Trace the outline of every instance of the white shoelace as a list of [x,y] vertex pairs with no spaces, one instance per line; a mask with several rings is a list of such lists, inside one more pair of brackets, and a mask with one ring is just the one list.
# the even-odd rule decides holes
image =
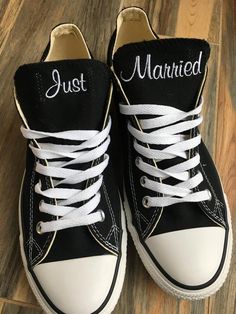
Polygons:
[[[103,181],[103,172],[108,165],[109,157],[106,152],[110,142],[110,138],[109,134],[111,126],[111,119],[110,116],[107,125],[101,132],[94,130],[76,130],[51,133],[32,130],[21,127],[21,131],[24,137],[31,140],[35,140],[49,138],[68,140],[81,141],[80,145],[67,145],[48,143],[39,143],[37,148],[31,141],[29,146],[37,159],[35,171],[44,176],[53,178],[53,187],[43,190],[40,181],[35,186],[35,192],[47,198],[56,200],[56,204],[51,204],[41,200],[39,207],[39,211],[58,217],[59,219],[47,222],[39,222],[37,229],[39,233],[43,233],[78,226],[89,225],[104,220],[104,212],[99,209],[95,211],[100,202],[101,195],[99,191]],[[62,188],[58,185],[65,184],[76,184],[98,177],[97,180],[83,190],[71,188]],[[75,170],[66,167],[71,165],[92,162],[92,167],[85,170]],[[79,202],[83,202],[83,206],[77,207],[70,206]],[[39,159],[47,161],[46,165],[41,164]],[[98,164],[94,161],[101,157],[102,161]]]
[[[190,178],[190,170],[196,167],[200,162],[200,157],[198,153],[193,157],[189,158],[189,151],[199,145],[201,141],[200,133],[192,138],[182,133],[191,130],[200,125],[202,118],[200,115],[203,103],[202,98],[200,105],[187,113],[173,107],[153,104],[142,104],[128,105],[120,104],[120,110],[122,114],[127,115],[144,116],[146,115],[155,117],[139,119],[139,121],[142,131],[137,129],[128,122],[128,129],[134,138],[134,148],[140,155],[155,161],[157,167],[153,166],[146,162],[140,157],[136,157],[136,166],[143,172],[151,176],[158,178],[159,183],[144,176],[140,178],[140,184],[144,187],[152,191],[163,194],[161,197],[156,197],[144,196],[143,203],[143,207],[163,207],[182,202],[196,202],[208,200],[212,197],[209,190],[199,191],[192,192],[203,180],[203,175],[199,172]],[[184,161],[163,170],[159,169],[157,163],[163,160],[176,158],[181,157]],[[162,181],[170,177],[174,178],[182,182],[172,185],[163,183]],[[150,148],[149,144],[160,145],[166,145],[162,150]],[[144,132],[148,130],[151,132]],[[153,131],[149,130],[156,129]]]

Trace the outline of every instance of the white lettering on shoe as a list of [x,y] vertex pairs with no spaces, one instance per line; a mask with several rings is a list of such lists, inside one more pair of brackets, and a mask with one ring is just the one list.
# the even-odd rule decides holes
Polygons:
[[181,61],[177,63],[173,62],[173,63],[169,65],[166,63],[162,64],[158,64],[153,67],[151,60],[151,54],[147,54],[146,59],[144,63],[145,65],[141,65],[141,60],[140,56],[136,56],[135,61],[134,67],[131,76],[124,76],[123,70],[120,73],[120,78],[125,82],[129,82],[136,76],[141,79],[147,78],[152,80],[165,79],[167,78],[172,79],[180,77],[184,77],[195,76],[201,74],[201,67],[202,51],[200,51],[198,59],[194,62],[190,61],[185,62]]
[[59,71],[56,69],[55,68],[52,72],[52,79],[55,84],[54,84],[46,91],[45,96],[48,98],[54,98],[59,92],[61,90],[65,93],[76,93],[80,92],[85,91],[87,90],[84,84],[87,82],[84,80],[84,76],[82,72],[80,75],[80,78],[73,78],[71,81],[65,82],[62,81],[61,78]]

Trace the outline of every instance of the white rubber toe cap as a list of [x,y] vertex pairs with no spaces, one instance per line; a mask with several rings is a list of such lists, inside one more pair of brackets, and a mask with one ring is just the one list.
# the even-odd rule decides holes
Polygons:
[[117,259],[117,257],[110,255],[105,255],[101,256],[97,256],[81,258],[57,262],[52,262],[38,265],[34,267],[34,272],[45,293],[54,305],[63,312],[69,314],[89,314],[97,310],[102,304],[106,298],[111,287],[112,281],[114,276]]
[[222,258],[225,236],[225,230],[220,227],[206,227],[200,228],[188,229],[166,233],[154,236],[152,236],[145,241],[147,245],[159,264],[166,272],[170,276],[177,281],[185,285],[192,286],[198,286],[207,283],[216,273]]

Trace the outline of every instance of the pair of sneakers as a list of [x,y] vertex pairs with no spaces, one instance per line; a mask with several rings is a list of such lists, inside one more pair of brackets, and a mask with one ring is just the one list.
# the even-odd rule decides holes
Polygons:
[[154,32],[144,11],[132,6],[120,12],[117,19],[117,27],[111,39],[108,51],[108,66],[93,58],[79,29],[74,24],[62,24],[52,30],[49,44],[40,63],[21,65],[15,75],[15,102],[23,123],[20,131],[28,141],[26,167],[19,200],[20,242],[22,258],[29,283],[38,301],[47,313],[87,314],[92,313],[111,313],[117,303],[122,287],[125,274],[127,235],[125,219],[126,213],[127,225],[141,259],[147,270],[158,285],[170,293],[182,298],[199,299],[211,295],[221,287],[228,273],[232,246],[232,235],[229,208],[216,169],[199,133],[198,126],[202,123],[201,111],[203,104],[202,92],[207,73],[207,66],[210,50],[207,41],[196,39],[160,39]]

